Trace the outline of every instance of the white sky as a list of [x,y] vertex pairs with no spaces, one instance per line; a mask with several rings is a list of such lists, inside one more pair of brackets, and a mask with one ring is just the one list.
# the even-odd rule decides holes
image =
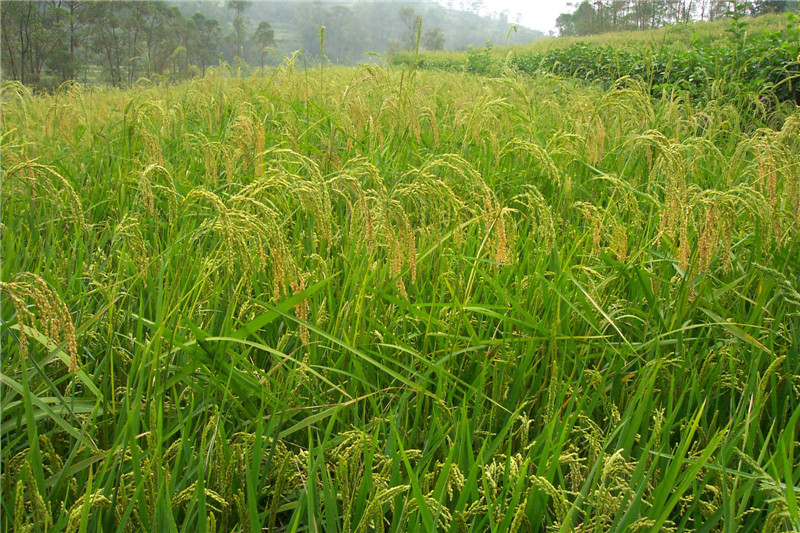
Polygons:
[[487,0],[486,4],[490,5],[504,6],[499,10],[508,9],[513,18],[515,13],[520,13],[522,16],[519,22],[523,25],[535,29],[546,32],[551,30],[555,31],[556,27],[555,21],[558,16],[565,12],[572,12],[573,8],[566,6],[571,0]]
[[[501,12],[507,9],[510,21],[517,21],[517,14],[521,14],[518,21],[522,25],[545,32],[556,30],[555,20],[561,13],[571,12],[575,9],[566,5],[570,3],[579,3],[581,0],[483,0],[484,12]],[[438,0],[443,4],[447,4],[448,0]],[[457,5],[460,0],[456,0],[452,2]]]
[[[556,31],[555,20],[562,13],[574,11],[574,7],[569,7],[567,3],[579,4],[582,0],[482,0],[484,14],[496,13],[507,11],[510,22],[517,22],[524,26],[544,32]],[[447,7],[458,9],[460,5],[470,5],[475,0],[387,0],[408,4],[419,2],[433,1]],[[294,0],[292,1],[309,2],[314,0]],[[220,4],[224,3],[224,0],[213,0]],[[269,0],[254,0],[258,1],[271,1]],[[326,1],[337,1],[335,0],[322,0]]]

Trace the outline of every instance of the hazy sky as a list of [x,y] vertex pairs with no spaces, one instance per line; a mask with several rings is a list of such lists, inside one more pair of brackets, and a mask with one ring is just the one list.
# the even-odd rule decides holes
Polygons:
[[485,4],[492,7],[493,10],[501,11],[507,9],[511,14],[512,19],[519,12],[522,16],[520,23],[531,28],[546,32],[551,30],[555,30],[555,20],[561,13],[573,11],[566,4],[575,0],[487,0]]
[[[555,29],[555,20],[562,13],[574,10],[568,7],[567,3],[578,3],[579,0],[483,0],[484,10],[488,12],[501,12],[505,10],[509,11],[509,19],[514,21],[517,13],[521,14],[520,23],[525,26],[545,32]],[[449,4],[448,0],[438,0],[442,5]],[[458,5],[460,0],[456,0],[451,3]]]

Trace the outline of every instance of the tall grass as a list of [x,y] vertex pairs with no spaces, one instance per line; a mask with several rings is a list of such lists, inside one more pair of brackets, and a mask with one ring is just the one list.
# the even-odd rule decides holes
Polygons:
[[182,85],[121,91],[74,88],[49,96],[31,96],[22,86],[4,86],[2,114],[2,531],[738,531],[782,531],[800,528],[798,448],[800,405],[800,112],[786,104],[777,129],[753,129],[753,113],[722,100],[651,99],[645,87],[624,79],[609,91],[558,79],[486,78],[368,66],[307,75],[289,62],[266,77],[224,79],[219,73]]

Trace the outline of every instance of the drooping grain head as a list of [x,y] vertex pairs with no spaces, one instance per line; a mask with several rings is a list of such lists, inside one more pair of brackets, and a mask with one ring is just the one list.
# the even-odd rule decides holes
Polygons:
[[[31,273],[24,273],[17,276],[18,281],[8,282],[0,282],[0,292],[8,297],[17,313],[20,335],[20,353],[23,358],[28,356],[28,337],[27,328],[33,329],[37,317],[41,331],[49,341],[57,345],[65,342],[69,359],[68,367],[70,372],[76,372],[79,363],[76,334],[72,319],[66,305],[54,290],[40,277]],[[27,307],[27,303],[30,299],[38,311],[35,316]]]
[[577,202],[575,206],[590,225],[592,238],[592,249],[595,256],[600,254],[601,239],[603,228],[603,221],[599,209],[593,204],[586,202]]
[[688,236],[688,231],[691,221],[691,213],[688,205],[684,205],[681,210],[678,251],[678,266],[683,271],[687,270],[691,252],[691,245]]
[[619,261],[624,263],[628,255],[628,225],[620,222],[614,224],[610,241],[610,246],[611,250]]
[[66,203],[66,208],[70,214],[75,225],[81,229],[86,227],[83,208],[79,196],[69,181],[53,168],[24,158],[24,159],[4,172],[2,177],[4,187],[7,182],[20,180],[32,188],[31,195],[35,197],[39,190],[52,201],[52,205],[60,207]]
[[[294,307],[294,311],[295,315],[301,322],[309,322],[310,307],[307,299],[304,299]],[[304,276],[301,274],[297,276],[297,280],[291,282],[292,291],[296,295],[302,292],[306,289],[305,280]],[[299,334],[302,346],[306,347],[309,343],[309,332],[307,326],[301,323],[299,329]]]
[[708,271],[713,255],[714,250],[717,244],[719,229],[717,220],[718,216],[714,205],[707,205],[704,210],[703,221],[698,244],[698,267],[700,272],[704,273]]

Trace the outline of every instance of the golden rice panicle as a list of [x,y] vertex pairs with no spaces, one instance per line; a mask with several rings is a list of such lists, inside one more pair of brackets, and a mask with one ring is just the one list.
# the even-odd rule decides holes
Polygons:
[[30,462],[30,455],[22,466],[20,478],[25,481],[25,485],[27,489],[29,497],[30,517],[38,530],[40,528],[45,531],[49,530],[53,523],[52,518],[52,514],[46,501],[40,492],[35,480]]
[[247,103],[241,103],[242,107],[230,128],[230,137],[235,149],[236,155],[241,157],[244,166],[247,167],[254,160],[253,145],[257,143],[257,127],[254,118],[255,112],[251,104]]
[[509,264],[510,260],[508,232],[505,218],[507,211],[505,208],[500,208],[497,214],[497,222],[495,228],[496,237],[494,241],[494,261],[499,265]]
[[686,202],[687,192],[687,169],[686,154],[682,153],[683,145],[675,141],[668,140],[661,134],[657,132],[650,132],[643,137],[642,141],[651,143],[657,147],[659,153],[651,173],[664,179],[664,202],[665,206],[661,214],[659,226],[660,234],[666,235],[674,240],[680,229],[683,207]]
[[409,229],[405,234],[407,252],[407,256],[412,285],[416,284],[417,272],[416,264],[417,260],[417,250],[414,232]]
[[389,249],[389,258],[390,272],[392,276],[397,278],[396,282],[396,286],[403,298],[407,299],[408,295],[406,289],[405,284],[402,278],[402,269],[405,259],[404,247],[401,239],[390,233],[387,236],[387,242]]
[[66,530],[67,533],[75,533],[79,531],[82,518],[85,514],[91,513],[91,509],[97,507],[102,508],[106,508],[111,505],[111,501],[107,497],[103,495],[103,489],[99,489],[91,494],[84,494],[77,499],[74,505],[70,508]]
[[627,225],[623,223],[617,222],[613,225],[610,241],[610,247],[619,262],[625,262],[628,255],[628,236]]
[[129,248],[129,257],[136,266],[141,277],[146,276],[151,260],[151,254],[147,243],[143,237],[139,220],[134,216],[126,215],[114,230],[112,241],[115,245],[116,252],[121,255],[124,252],[121,246],[124,242]]
[[778,173],[776,167],[775,155],[768,144],[764,149],[758,151],[757,162],[758,162],[760,186],[762,192],[767,199],[772,210],[774,210],[777,198],[777,191]]
[[204,201],[211,205],[218,216],[218,220],[213,225],[214,229],[218,229],[222,235],[226,250],[227,268],[228,275],[233,273],[234,254],[236,247],[235,242],[235,233],[229,210],[223,201],[215,193],[201,189],[193,189],[186,197],[184,202],[188,204],[198,201]]
[[374,248],[376,235],[375,227],[372,213],[365,195],[361,194],[358,199],[358,207],[363,226],[363,233],[367,248],[367,250],[371,253]]
[[[24,159],[18,163],[2,173],[3,186],[7,186],[5,181],[18,174],[22,177],[18,178],[31,187],[31,195],[35,198],[40,186],[46,196],[53,200],[53,205],[60,206],[64,203],[61,192],[66,192],[67,200],[67,208],[71,215],[74,223],[80,228],[86,227],[83,209],[80,199],[70,182],[54,169],[48,166],[40,164],[32,160]],[[3,157],[7,157],[4,152]],[[42,179],[38,179],[41,175]]]
[[377,138],[379,147],[383,149],[384,143],[384,138],[379,114],[370,114],[368,121],[369,123],[369,139]]
[[[172,175],[169,170],[156,162],[147,166],[140,174],[138,183],[140,194],[151,216],[155,218],[156,212],[154,189],[165,193],[167,197],[168,207],[167,215],[169,222],[173,222],[177,217],[178,202],[180,195],[177,191]],[[153,180],[154,176],[161,176],[164,185],[158,183]]]
[[411,224],[403,207],[398,201],[390,198],[383,198],[380,215],[381,221],[381,228],[385,238],[388,251],[388,257],[391,277],[396,278],[396,286],[401,295],[407,299],[408,297],[405,284],[402,275],[403,266],[411,251],[411,247],[414,246],[413,254],[416,258],[416,252],[414,240],[415,236]]
[[26,518],[28,514],[26,510],[25,499],[25,485],[22,479],[19,479],[16,484],[15,499],[14,527],[14,531],[26,531],[28,530]]
[[727,221],[722,224],[722,229],[723,255],[722,259],[723,263],[723,272],[727,274],[730,270],[732,261],[731,261],[733,242],[733,225],[732,221]]
[[233,183],[233,179],[236,172],[237,165],[236,164],[236,155],[233,149],[227,145],[223,145],[222,150],[222,158],[224,162],[226,177],[226,184],[228,189],[230,189]]
[[[309,322],[310,307],[307,299],[304,299],[294,307],[294,314],[301,322]],[[295,280],[291,281],[291,286],[292,290],[295,295],[299,294],[306,289],[305,279],[302,274],[298,274],[296,282]],[[309,343],[309,332],[307,326],[303,324],[300,324],[299,329],[299,334],[302,346],[306,347]]]
[[150,181],[147,172],[141,172],[138,185],[140,196],[151,217],[155,218],[155,200]]
[[244,261],[248,261],[248,250],[251,244],[256,248],[255,252],[261,271],[266,271],[267,265],[272,267],[273,297],[278,300],[287,280],[296,275],[296,266],[286,237],[281,227],[282,215],[259,198],[276,186],[281,187],[281,181],[268,179],[255,182],[230,199],[229,203],[236,222],[236,237]]
[[622,135],[623,130],[634,129],[647,129],[655,118],[655,111],[649,89],[645,82],[629,77],[623,77],[616,81],[615,86],[607,91],[599,102],[598,107],[607,118],[612,118],[617,123],[616,136]]
[[[350,237],[365,241],[367,250],[370,254],[374,249],[378,229],[377,224],[380,214],[373,212],[372,204],[383,195],[387,195],[382,178],[377,168],[362,157],[349,160],[343,165],[342,172],[332,181],[342,194],[348,193],[356,198],[350,202],[353,219]],[[360,235],[355,234],[358,229]]]
[[483,217],[485,221],[487,235],[491,237],[490,244],[492,256],[492,260],[498,265],[505,264],[509,262],[508,243],[508,238],[504,216],[505,216],[505,209],[501,208],[490,189],[486,186],[483,190]]
[[703,215],[703,222],[700,231],[698,246],[698,268],[701,273],[708,272],[712,259],[713,253],[717,243],[719,235],[718,214],[715,206],[713,204],[704,206]]
[[23,357],[28,357],[27,328],[34,329],[34,314],[27,308],[26,301],[31,300],[36,308],[42,332],[50,341],[57,345],[65,342],[69,359],[68,367],[70,372],[76,372],[78,365],[78,353],[75,329],[70,315],[65,303],[48,285],[43,279],[33,273],[23,273],[16,277],[19,281],[7,282],[0,282],[0,292],[8,296],[17,313],[20,333],[20,341],[21,353]]
[[555,230],[553,217],[551,208],[544,198],[539,189],[532,185],[528,185],[525,192],[514,198],[515,202],[519,205],[521,213],[528,218],[532,226],[533,233],[537,238],[537,247],[543,250],[549,250],[552,246],[555,240]]
[[217,142],[205,142],[202,146],[206,176],[210,177],[212,186],[216,187],[217,185],[219,161],[220,157],[220,144]]
[[237,266],[241,269],[244,282],[249,282],[258,271],[253,265],[254,258],[263,271],[266,265],[266,248],[272,253],[284,254],[281,258],[285,264],[286,247],[284,238],[276,227],[275,212],[257,200],[246,195],[238,195],[229,199],[227,203],[214,193],[200,189],[194,189],[187,196],[185,202],[198,204],[201,200],[210,205],[217,217],[207,219],[198,230],[197,237],[215,232],[222,241],[221,248],[214,253],[212,264],[220,265],[224,262],[226,274],[231,275]]
[[[498,151],[498,160],[512,153],[519,153],[525,156],[529,156],[541,171],[542,173],[555,182],[560,182],[562,178],[560,170],[553,160],[549,151],[538,143],[520,139],[515,137],[505,145],[502,149]],[[479,174],[477,177],[472,177],[475,172],[471,167],[467,167],[467,173],[473,180],[477,179],[483,181]],[[468,165],[470,163],[463,161]]]
[[143,156],[147,162],[159,165],[163,167],[164,165],[164,160],[159,137],[148,131],[142,129],[141,135],[144,145],[144,149]]
[[265,147],[265,133],[263,124],[256,122],[255,127],[255,156],[254,154],[255,162],[255,176],[257,180],[265,178],[266,168],[265,157],[264,153]]
[[603,229],[603,221],[599,209],[593,204],[586,202],[578,202],[574,205],[581,213],[585,219],[590,224],[592,235],[593,252],[596,256],[600,254],[601,237]]
[[605,150],[606,130],[603,120],[599,117],[595,117],[594,122],[593,140],[588,145],[590,152],[590,160],[593,165],[598,165],[603,159]]
[[270,148],[264,154],[274,157],[276,161],[272,172],[279,176],[283,176],[289,184],[289,192],[297,198],[305,211],[310,214],[314,222],[314,235],[329,247],[333,244],[334,230],[333,211],[328,182],[322,175],[319,167],[313,160],[290,149],[284,148]]
[[679,232],[678,253],[678,264],[680,269],[685,272],[687,270],[691,253],[691,248],[688,237],[688,229],[691,217],[689,205],[684,205],[681,210],[681,219]]
[[421,109],[421,115],[426,116],[430,123],[432,130],[434,138],[434,143],[438,146],[440,137],[438,122],[434,110],[429,107],[425,107]]

